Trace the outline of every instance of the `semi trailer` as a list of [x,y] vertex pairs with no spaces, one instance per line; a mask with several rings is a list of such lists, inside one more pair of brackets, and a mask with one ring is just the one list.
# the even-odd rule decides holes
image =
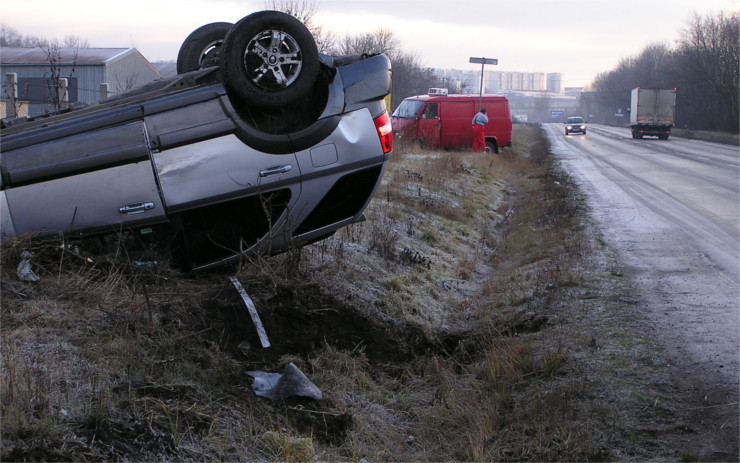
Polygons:
[[641,139],[645,136],[655,136],[659,139],[667,140],[670,135],[675,119],[676,89],[652,88],[644,88],[638,87],[631,90],[630,123],[632,138]]

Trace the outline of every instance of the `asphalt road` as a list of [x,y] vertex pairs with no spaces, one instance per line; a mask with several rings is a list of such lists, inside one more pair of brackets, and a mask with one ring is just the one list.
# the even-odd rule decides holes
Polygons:
[[715,378],[737,391],[739,379],[740,329],[740,153],[739,147],[671,137],[668,141],[651,138],[633,140],[628,129],[589,124],[587,135],[564,135],[563,124],[544,124],[553,152],[587,196],[589,207],[603,234],[603,239],[618,252],[628,277],[634,281],[638,298],[644,306],[646,315],[656,328],[655,333],[678,359],[706,372],[707,379]]

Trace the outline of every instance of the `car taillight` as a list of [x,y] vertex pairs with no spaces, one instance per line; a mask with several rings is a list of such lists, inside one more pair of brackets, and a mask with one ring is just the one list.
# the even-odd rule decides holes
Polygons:
[[386,154],[392,151],[392,144],[393,140],[391,120],[387,112],[384,112],[382,115],[374,119],[375,125],[384,154]]

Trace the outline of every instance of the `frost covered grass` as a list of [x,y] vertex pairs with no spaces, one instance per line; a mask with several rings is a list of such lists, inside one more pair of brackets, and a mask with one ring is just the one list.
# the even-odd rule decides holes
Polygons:
[[[496,155],[396,149],[382,185],[367,210],[368,221],[345,228],[331,238],[299,250],[206,275],[183,276],[161,264],[167,260],[154,249],[144,249],[154,267],[136,267],[126,236],[74,241],[14,242],[2,247],[1,376],[2,460],[127,460],[408,461],[595,460],[603,458],[599,423],[610,422],[610,412],[583,400],[587,396],[572,355],[572,332],[561,328],[551,309],[565,303],[569,288],[582,286],[581,259],[589,251],[569,182],[553,166],[538,126],[516,125],[513,148]],[[324,402],[272,401],[254,396],[246,370],[279,371],[292,361],[324,392]],[[248,315],[227,279],[234,274],[243,283],[262,316],[273,347],[261,350]],[[34,250],[32,264],[42,281],[36,283],[18,283],[14,273],[22,249]]]

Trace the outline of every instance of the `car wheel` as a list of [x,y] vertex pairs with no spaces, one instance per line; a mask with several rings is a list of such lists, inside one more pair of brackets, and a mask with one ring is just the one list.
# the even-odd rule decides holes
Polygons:
[[185,40],[180,48],[177,59],[177,70],[178,74],[192,71],[211,66],[215,66],[219,64],[219,57],[224,38],[233,26],[233,23],[219,22],[205,25],[192,32]]
[[225,37],[221,57],[221,70],[224,84],[231,98],[235,98],[241,104],[267,109],[277,109],[295,102],[308,94],[314,85],[320,70],[317,46],[308,29],[297,19],[287,14],[275,11],[262,11],[247,16],[234,25]]
[[565,130],[565,135],[567,136],[569,134],[568,130]]

